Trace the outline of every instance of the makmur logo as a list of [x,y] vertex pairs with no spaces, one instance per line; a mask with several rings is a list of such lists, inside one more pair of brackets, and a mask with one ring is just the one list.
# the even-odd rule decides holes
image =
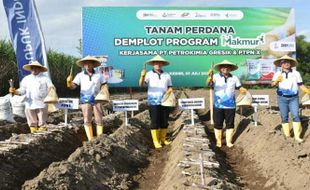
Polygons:
[[262,34],[258,36],[255,38],[242,38],[237,36],[229,35],[222,35],[221,38],[221,42],[223,47],[238,48],[242,49],[245,48],[255,48],[265,43],[265,35],[263,32]]

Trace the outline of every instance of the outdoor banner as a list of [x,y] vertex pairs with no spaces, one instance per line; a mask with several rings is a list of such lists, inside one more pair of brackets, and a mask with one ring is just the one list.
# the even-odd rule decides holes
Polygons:
[[46,53],[44,42],[43,35],[41,31],[39,19],[36,8],[34,0],[3,0],[4,7],[6,12],[11,40],[15,51],[18,67],[19,81],[26,75],[30,73],[26,71],[21,67],[26,64],[33,60],[37,60],[46,67],[48,68]]
[[[145,62],[158,54],[171,63],[162,70],[169,72],[172,78],[173,86],[196,87],[203,87],[207,78],[207,72],[213,65],[226,59],[238,65],[239,69],[232,73],[239,77],[243,83],[252,83],[256,84],[269,83],[277,68],[273,64],[273,60],[284,55],[295,56],[295,33],[294,10],[289,8],[215,8],[193,7],[83,7],[82,12],[83,55],[106,56],[107,60],[103,65],[103,71],[109,82],[121,87],[132,87],[137,86],[141,71]],[[148,66],[146,70],[151,70],[152,66]]]

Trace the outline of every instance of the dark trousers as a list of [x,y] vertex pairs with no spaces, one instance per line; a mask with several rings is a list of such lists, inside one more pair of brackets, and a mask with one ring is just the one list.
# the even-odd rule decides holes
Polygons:
[[236,109],[222,109],[214,107],[213,108],[213,112],[214,128],[218,129],[222,129],[223,127],[223,123],[225,119],[226,129],[228,129],[234,128],[234,122]]
[[164,129],[168,128],[169,108],[159,105],[154,105],[156,106],[149,106],[149,111],[151,120],[151,124],[150,128],[153,129]]

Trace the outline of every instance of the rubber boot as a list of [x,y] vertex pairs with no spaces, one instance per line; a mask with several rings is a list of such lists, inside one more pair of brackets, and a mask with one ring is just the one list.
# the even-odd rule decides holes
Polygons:
[[103,132],[103,126],[102,125],[98,125],[96,126],[97,136],[100,136]]
[[162,147],[160,143],[159,142],[159,135],[158,137],[159,133],[159,129],[152,129],[151,132],[152,140],[153,138],[154,147],[157,149]]
[[45,125],[40,126],[37,130],[40,131],[46,131],[47,129]]
[[218,147],[222,147],[222,129],[215,129],[214,127],[214,131],[216,140],[216,146]]
[[301,133],[302,131],[302,127],[301,122],[293,122],[293,128],[295,140],[299,142],[299,143],[304,142],[304,140],[300,138]]
[[89,142],[90,141],[93,139],[93,132],[92,125],[84,125],[84,128]]
[[160,144],[168,145],[171,144],[171,141],[169,141],[166,139],[167,133],[167,129],[159,129]]
[[234,129],[226,129],[226,144],[228,148],[229,146],[229,148],[234,146],[234,144],[232,142],[233,137],[234,133]]
[[37,131],[37,127],[30,127],[30,132],[33,133]]
[[289,123],[282,123],[282,126],[283,132],[286,137],[290,137],[290,130]]

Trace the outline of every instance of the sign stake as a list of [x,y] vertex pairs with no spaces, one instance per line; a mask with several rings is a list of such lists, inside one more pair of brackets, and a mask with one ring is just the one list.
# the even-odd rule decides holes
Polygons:
[[64,118],[65,116],[64,121],[65,119],[65,126],[67,126],[68,122],[68,109],[64,109],[65,114]]
[[128,115],[126,110],[125,113],[125,126],[128,126]]
[[194,111],[195,110],[191,109],[191,125],[194,126]]

